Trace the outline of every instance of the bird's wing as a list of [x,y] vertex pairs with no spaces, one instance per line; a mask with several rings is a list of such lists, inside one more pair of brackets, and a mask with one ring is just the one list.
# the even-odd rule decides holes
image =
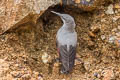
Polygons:
[[70,45],[69,47],[69,51],[67,51],[68,49],[67,50],[67,45],[63,45],[59,47],[60,55],[60,60],[62,63],[62,70],[63,72],[70,71],[74,65],[76,54],[76,46],[74,46]]

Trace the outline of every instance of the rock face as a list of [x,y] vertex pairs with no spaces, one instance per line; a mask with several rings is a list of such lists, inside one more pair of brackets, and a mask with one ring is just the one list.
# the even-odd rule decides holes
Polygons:
[[[98,4],[101,4],[99,3],[105,1],[103,0],[94,0],[96,1],[92,0],[0,0],[0,34],[4,33],[6,31],[12,27],[15,26],[15,27],[21,24],[23,24],[29,22],[36,23],[37,20],[47,8],[53,5],[55,5],[61,3],[65,5],[70,5],[71,7],[71,4],[73,4],[73,6],[77,6],[78,8],[82,8],[83,10],[90,11],[94,9],[98,6],[99,8]],[[70,2],[73,1],[73,3],[64,3],[66,2]]]
[[49,6],[54,5],[60,2],[58,1],[60,0],[1,0],[0,3],[0,34],[4,33],[6,31],[12,27],[12,26],[25,23],[29,21],[32,21],[34,24],[36,20]]
[[[85,11],[91,11],[95,9],[99,9],[101,7],[99,6],[103,4],[104,1],[105,3],[105,0],[62,0],[62,4],[65,5],[73,5]],[[108,0],[108,1],[109,1],[110,0]]]

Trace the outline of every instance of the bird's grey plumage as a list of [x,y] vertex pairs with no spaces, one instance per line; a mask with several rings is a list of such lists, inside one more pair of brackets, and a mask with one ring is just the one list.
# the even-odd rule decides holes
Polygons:
[[72,69],[74,65],[76,53],[77,39],[77,33],[75,31],[75,25],[76,27],[75,23],[74,18],[67,14],[61,14],[57,12],[51,11],[51,12],[56,14],[61,17],[61,18],[63,22],[63,26],[58,30],[56,38],[57,39],[56,43],[57,41],[57,47],[59,51],[60,59],[61,63],[62,61],[62,65],[61,72],[64,73],[69,73]]

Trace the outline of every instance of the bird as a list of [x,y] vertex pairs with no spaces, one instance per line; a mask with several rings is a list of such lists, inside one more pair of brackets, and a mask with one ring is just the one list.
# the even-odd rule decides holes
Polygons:
[[61,63],[61,67],[60,72],[64,74],[66,74],[70,73],[73,69],[75,61],[76,56],[77,40],[77,32],[75,30],[76,25],[75,22],[74,18],[68,14],[63,14],[58,12],[52,11],[51,12],[53,13],[59,16],[60,16],[61,20],[62,18],[63,23],[62,27],[59,27],[61,28],[57,31],[56,40],[56,45],[59,55],[59,59]]

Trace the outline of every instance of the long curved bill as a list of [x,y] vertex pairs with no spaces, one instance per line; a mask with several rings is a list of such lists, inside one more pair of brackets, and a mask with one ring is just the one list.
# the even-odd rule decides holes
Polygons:
[[63,16],[59,13],[54,11],[50,11],[53,13],[58,15],[59,16]]

